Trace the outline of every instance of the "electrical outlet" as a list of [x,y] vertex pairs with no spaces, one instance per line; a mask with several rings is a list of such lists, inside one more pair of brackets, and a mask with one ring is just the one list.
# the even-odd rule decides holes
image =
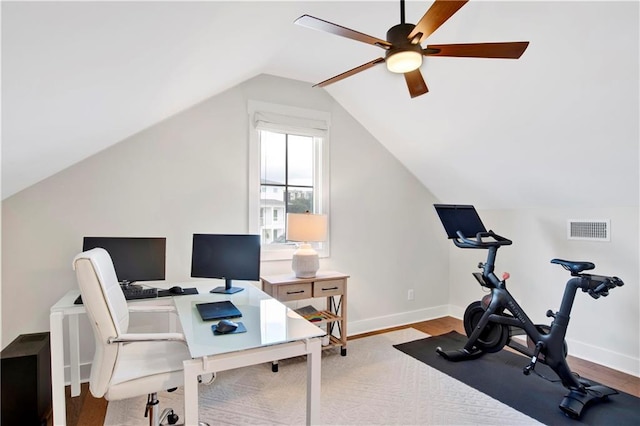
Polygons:
[[407,295],[407,300],[412,301],[410,300],[414,300],[414,291],[413,289],[409,289]]

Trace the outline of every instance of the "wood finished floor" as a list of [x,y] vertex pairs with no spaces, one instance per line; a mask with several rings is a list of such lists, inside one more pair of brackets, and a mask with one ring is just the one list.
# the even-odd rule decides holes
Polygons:
[[[69,386],[66,390],[67,426],[93,426],[103,424],[107,408],[107,401],[101,398],[94,398],[88,390],[88,384],[82,384],[81,395],[75,398],[70,397]],[[570,356],[568,361],[573,371],[581,375],[640,398],[640,378],[625,374],[615,370]],[[374,332],[351,337],[350,340],[400,329],[411,327],[433,336],[447,333],[453,330],[465,334],[461,320],[450,317],[442,318]],[[49,419],[48,426],[52,425],[51,419]],[[139,409],[144,410],[143,405]]]

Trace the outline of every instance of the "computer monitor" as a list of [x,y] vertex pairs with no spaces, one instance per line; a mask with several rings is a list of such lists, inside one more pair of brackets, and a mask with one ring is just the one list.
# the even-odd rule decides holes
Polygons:
[[434,204],[437,213],[444,227],[449,239],[453,239],[458,238],[457,231],[461,231],[465,238],[474,238],[478,232],[486,232],[486,229],[474,207],[475,206],[469,205]]
[[258,281],[260,270],[260,235],[232,234],[193,234],[191,277],[225,279],[225,287],[215,287],[210,293],[217,293],[232,294],[243,290],[243,287],[232,287],[232,280],[241,280]]
[[83,252],[98,247],[104,248],[110,254],[117,277],[121,285],[126,286],[137,281],[152,281],[165,279],[166,254],[166,238],[160,237],[84,237],[83,244]]

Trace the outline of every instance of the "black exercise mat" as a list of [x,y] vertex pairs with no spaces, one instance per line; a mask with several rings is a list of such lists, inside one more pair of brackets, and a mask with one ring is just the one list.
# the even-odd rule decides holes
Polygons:
[[[436,347],[441,346],[444,350],[461,349],[468,338],[456,332],[451,332],[444,335],[422,339],[402,344],[394,345],[395,348],[432,367],[480,391],[543,423],[550,425],[574,425],[578,424],[597,425],[640,425],[640,399],[624,392],[609,397],[609,401],[597,402],[584,409],[580,420],[571,420],[558,407],[563,398],[568,392],[560,382],[551,382],[533,373],[526,377],[522,372],[530,359],[519,354],[503,350],[497,353],[487,354],[475,360],[456,362],[447,361],[436,353]],[[539,363],[535,366],[537,372],[552,380],[559,380],[554,372],[545,365]]]

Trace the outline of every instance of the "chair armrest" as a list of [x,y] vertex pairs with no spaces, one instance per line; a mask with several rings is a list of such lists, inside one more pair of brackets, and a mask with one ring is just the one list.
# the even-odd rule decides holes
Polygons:
[[176,309],[174,305],[161,305],[139,304],[131,304],[127,306],[130,313],[161,313],[165,312],[170,313],[175,313]]
[[127,333],[121,335],[117,337],[111,337],[107,340],[109,344],[118,343],[148,342],[152,342],[157,341],[157,342],[166,341],[177,341],[182,342],[186,344],[185,336],[181,333]]

